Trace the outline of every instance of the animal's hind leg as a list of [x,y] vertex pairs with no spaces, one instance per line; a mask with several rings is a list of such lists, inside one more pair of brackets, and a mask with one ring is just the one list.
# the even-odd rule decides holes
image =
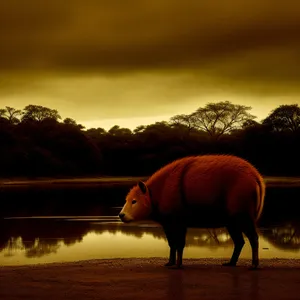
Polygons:
[[183,226],[183,227],[178,228],[177,233],[176,243],[177,255],[177,260],[176,262],[177,268],[181,268],[182,264],[183,257],[183,253],[185,246],[186,240],[186,236],[187,228]]
[[242,232],[240,228],[241,227],[237,225],[236,222],[230,222],[226,227],[230,236],[232,239],[234,243],[234,250],[231,258],[229,262],[223,263],[223,266],[236,266],[238,260],[243,247],[245,243]]
[[243,224],[243,231],[249,240],[252,250],[252,269],[256,269],[258,267],[259,263],[258,251],[259,243],[259,238],[257,233],[255,224],[253,220],[249,217],[247,218],[245,218]]

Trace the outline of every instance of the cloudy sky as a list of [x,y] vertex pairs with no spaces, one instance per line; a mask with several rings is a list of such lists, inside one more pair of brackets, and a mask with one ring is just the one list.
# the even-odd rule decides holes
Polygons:
[[300,103],[300,2],[293,0],[226,0],[163,0],[50,0],[12,0],[0,2],[0,107],[9,106],[22,108],[31,103],[57,109],[63,117],[71,117],[87,127],[103,127],[107,129],[116,124],[134,129],[137,125],[168,119],[175,114],[189,113],[209,102],[225,101],[252,106],[252,113],[262,120],[272,109],[281,104]]

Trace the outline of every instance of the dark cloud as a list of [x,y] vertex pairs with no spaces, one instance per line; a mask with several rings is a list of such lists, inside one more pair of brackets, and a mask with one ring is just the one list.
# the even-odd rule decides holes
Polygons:
[[300,72],[300,3],[294,0],[279,1],[275,0],[216,0],[212,1],[186,0],[117,0],[113,1],[103,0],[11,0],[0,2],[0,82],[1,104],[23,107],[30,102],[57,108],[64,114],[83,120],[96,120],[100,118],[119,118],[137,116],[169,115],[199,107],[208,101],[231,100],[248,104],[263,110],[262,101],[269,104],[267,109],[284,101],[298,103]]
[[[226,1],[222,0],[208,1],[189,0],[181,1],[140,0],[118,1],[91,0],[39,1],[35,0],[21,1],[13,0],[0,3],[0,38],[1,42],[0,55],[0,67],[3,68],[80,69],[112,70],[154,68],[176,68],[180,67],[205,68],[227,60],[242,59],[243,54],[265,51],[277,54],[270,57],[266,56],[259,60],[244,59],[245,73],[251,65],[250,76],[261,73],[254,70],[253,65],[261,66],[261,62],[268,61],[266,68],[272,69],[268,75],[272,76],[280,73],[279,69],[289,62],[288,57],[276,49],[295,50],[299,59],[300,47],[299,33],[300,29],[300,5],[295,1],[252,0],[240,1]],[[291,75],[300,77],[299,71]],[[276,68],[272,68],[273,62]],[[266,69],[262,73],[268,73]]]

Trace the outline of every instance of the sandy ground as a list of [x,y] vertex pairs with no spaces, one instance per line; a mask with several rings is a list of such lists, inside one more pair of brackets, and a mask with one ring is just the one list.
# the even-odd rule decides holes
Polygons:
[[0,267],[0,299],[99,299],[103,300],[110,299],[212,299],[300,299],[300,260],[261,260],[261,269],[254,271],[248,270],[249,260],[240,260],[238,267],[234,268],[220,266],[222,261],[218,259],[185,259],[184,269],[179,270],[169,269],[163,266],[165,259],[158,258],[144,259],[127,259],[97,260],[68,263],[37,265],[13,267]]

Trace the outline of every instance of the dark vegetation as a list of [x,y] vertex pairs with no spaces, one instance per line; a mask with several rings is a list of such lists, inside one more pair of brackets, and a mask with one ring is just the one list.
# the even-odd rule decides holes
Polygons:
[[216,153],[234,154],[245,158],[252,162],[265,176],[300,176],[300,108],[298,104],[277,106],[264,120],[259,122],[255,121],[256,117],[249,113],[251,107],[233,104],[226,101],[217,103],[209,103],[188,115],[177,115],[168,120],[145,126],[139,126],[133,131],[116,125],[106,132],[103,128],[92,128],[87,130],[73,119],[67,118],[63,120],[57,110],[37,105],[28,105],[22,110],[6,107],[0,110],[0,159],[1,166],[0,177],[23,177],[34,178],[38,177],[87,176],[101,175],[118,176],[147,176],[163,165],[175,159],[188,155]]

